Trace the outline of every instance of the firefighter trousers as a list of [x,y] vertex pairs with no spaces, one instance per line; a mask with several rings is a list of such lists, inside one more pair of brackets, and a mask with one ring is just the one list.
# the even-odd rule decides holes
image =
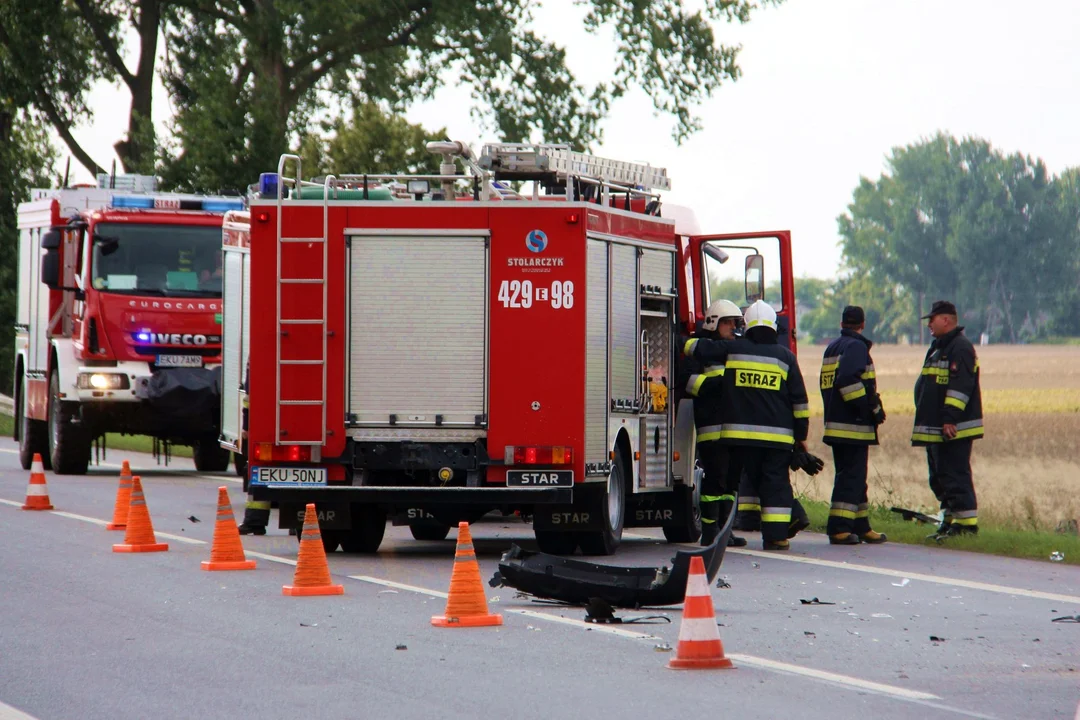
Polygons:
[[700,498],[700,507],[703,524],[722,527],[733,508],[738,487],[738,479],[741,473],[737,464],[734,460],[731,448],[716,441],[704,441],[697,444],[697,457],[704,473]]
[[830,512],[827,525],[827,534],[834,535],[853,532],[861,536],[869,532],[867,481],[868,455],[869,445],[837,444],[832,445],[835,473]]
[[751,531],[755,532],[760,530],[760,523],[761,503],[756,491],[752,489],[744,472],[740,472],[740,479],[738,485],[738,499],[737,512],[734,529],[744,531]]
[[762,540],[766,543],[787,540],[792,520],[793,494],[789,474],[791,450],[749,446],[737,447],[736,453],[745,475],[749,492],[760,499]]
[[927,446],[927,452],[930,487],[939,501],[944,512],[944,521],[946,525],[952,523],[965,526],[977,526],[977,502],[970,462],[973,439],[960,439]]

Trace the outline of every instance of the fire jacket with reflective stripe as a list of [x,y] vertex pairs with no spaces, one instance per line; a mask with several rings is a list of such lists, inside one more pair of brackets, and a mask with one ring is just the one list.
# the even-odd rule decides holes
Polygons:
[[699,429],[698,441],[716,439],[727,444],[791,449],[796,441],[805,441],[808,433],[809,406],[804,382],[795,357],[789,350],[777,344],[758,344],[744,337],[728,341],[717,341],[705,339],[688,339],[684,346],[684,353],[697,359],[706,366],[723,364],[725,368],[720,406],[721,424]]
[[[687,397],[693,400],[695,425],[700,433],[702,428],[718,425],[721,421],[720,408],[720,400],[722,393],[722,385],[725,368],[722,363],[704,363],[691,356],[681,356],[679,363],[680,372],[679,379],[680,386]],[[695,333],[692,338],[716,338],[715,333]]]
[[820,389],[824,405],[824,426],[823,441],[828,444],[878,445],[877,428],[873,421],[872,407],[877,398],[875,369],[869,351],[873,343],[856,331],[844,328],[840,337],[833,341],[825,350],[819,379]]
[[915,415],[912,444],[918,446],[944,442],[942,427],[945,423],[955,425],[957,429],[956,439],[972,439],[983,437],[983,424],[979,375],[979,362],[972,344],[962,333],[964,327],[958,327],[943,337],[934,340],[927,353],[923,368],[915,386]]

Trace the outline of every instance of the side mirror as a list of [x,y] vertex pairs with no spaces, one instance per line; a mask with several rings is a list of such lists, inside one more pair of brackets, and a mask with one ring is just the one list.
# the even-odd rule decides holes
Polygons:
[[54,290],[60,289],[60,254],[58,248],[51,248],[41,257],[41,270],[40,274],[42,283]]
[[62,228],[52,228],[41,235],[41,248],[47,250],[58,250],[62,243]]
[[745,288],[746,302],[749,304],[764,299],[765,284],[764,279],[764,259],[762,255],[758,254],[747,256],[745,263]]

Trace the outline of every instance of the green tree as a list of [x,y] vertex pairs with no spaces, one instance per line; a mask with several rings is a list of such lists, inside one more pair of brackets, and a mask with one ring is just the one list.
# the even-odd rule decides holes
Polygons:
[[34,120],[29,112],[5,106],[0,97],[0,390],[6,394],[12,391],[13,358],[16,297],[18,290],[17,262],[18,256],[17,208],[19,203],[28,200],[31,187],[48,187],[51,183],[56,156],[55,150],[50,145],[45,128]]
[[326,0],[316,3],[293,0],[174,0],[165,12],[170,61],[164,75],[177,111],[173,126],[176,141],[163,165],[170,182],[211,189],[244,186],[309,130],[310,119],[324,111],[379,102],[395,113],[452,81],[469,87],[474,101],[473,114],[507,141],[538,139],[586,147],[600,137],[600,125],[612,101],[636,85],[650,95],[657,110],[675,117],[674,136],[681,141],[701,126],[691,110],[724,82],[739,77],[738,48],[716,42],[713,21],[747,22],[753,10],[782,0],[706,0],[700,9],[687,9],[682,0],[588,0],[585,28],[592,33],[613,29],[619,41],[610,80],[590,89],[581,85],[567,66],[565,50],[531,30],[533,4],[523,0],[407,0],[379,3]]

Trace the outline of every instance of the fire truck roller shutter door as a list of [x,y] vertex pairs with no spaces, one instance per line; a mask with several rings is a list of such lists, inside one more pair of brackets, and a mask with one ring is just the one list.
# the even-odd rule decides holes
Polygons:
[[587,318],[586,419],[586,437],[585,460],[589,463],[607,463],[609,446],[607,441],[608,417],[607,385],[608,379],[607,363],[608,351],[608,244],[600,240],[588,240],[587,296],[588,310]]

